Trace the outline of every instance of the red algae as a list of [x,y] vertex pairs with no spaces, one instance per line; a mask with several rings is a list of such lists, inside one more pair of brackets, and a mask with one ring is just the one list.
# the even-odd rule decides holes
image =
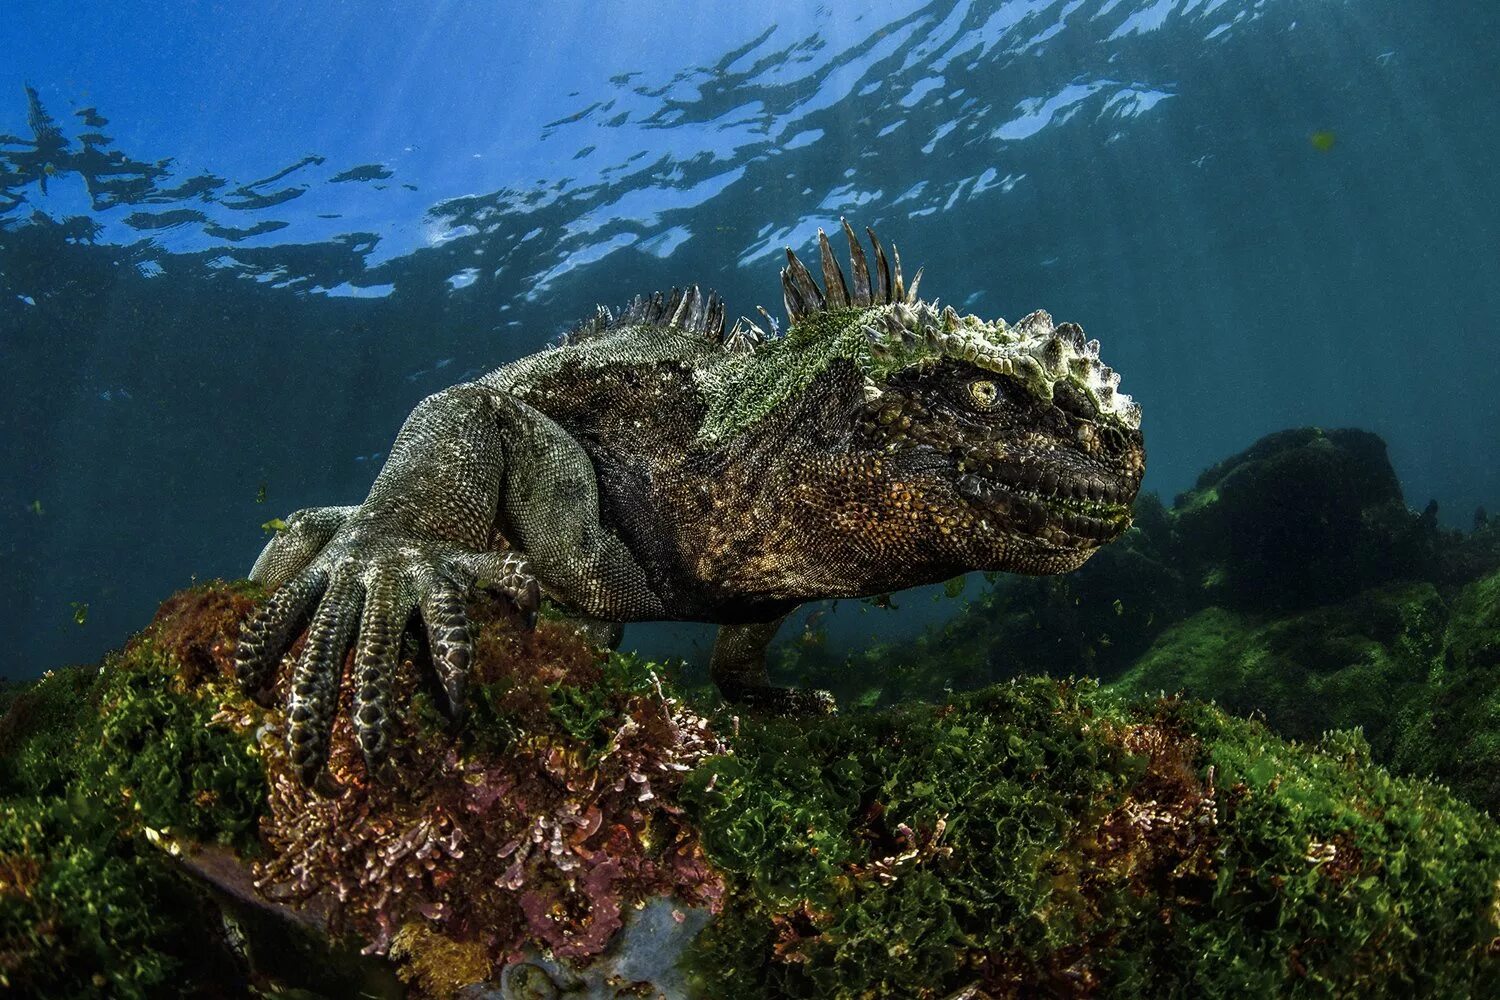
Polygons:
[[[303,787],[288,764],[280,715],[259,734],[271,792],[261,836],[271,855],[256,865],[256,885],[266,897],[283,903],[325,909],[334,932],[351,931],[367,941],[366,952],[388,953],[400,934],[408,952],[418,940],[479,946],[497,967],[541,945],[560,959],[585,959],[605,951],[628,909],[659,895],[716,910],[724,888],[672,798],[684,775],[703,758],[724,750],[706,721],[650,681],[621,689],[605,681],[605,658],[564,623],[543,621],[530,633],[505,620],[499,605],[482,598],[473,611],[478,626],[471,699],[485,699],[494,715],[486,723],[504,733],[476,732],[474,715],[458,734],[444,728],[429,710],[401,712],[390,762],[370,776],[353,738],[348,677],[331,744],[327,784],[318,790]],[[590,744],[567,730],[552,707],[560,690],[581,689],[597,702],[599,730]],[[404,704],[426,698],[418,657],[405,656],[397,679],[396,698]]]

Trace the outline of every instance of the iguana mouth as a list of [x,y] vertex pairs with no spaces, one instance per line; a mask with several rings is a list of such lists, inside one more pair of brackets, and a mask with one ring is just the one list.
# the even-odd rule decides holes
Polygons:
[[1132,480],[1107,478],[1096,474],[1061,474],[1055,469],[1036,465],[998,464],[960,476],[957,491],[970,502],[988,510],[1004,510],[1009,523],[1029,533],[1060,544],[1079,539],[1099,544],[1113,540],[1131,525],[1131,504],[1139,484]]

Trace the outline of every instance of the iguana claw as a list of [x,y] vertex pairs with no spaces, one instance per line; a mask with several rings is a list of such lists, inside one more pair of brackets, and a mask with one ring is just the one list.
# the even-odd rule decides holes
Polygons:
[[[251,576],[279,587],[245,624],[236,652],[236,674],[242,686],[252,693],[265,687],[305,624],[308,635],[293,670],[288,708],[288,753],[301,780],[312,783],[326,762],[346,656],[353,646],[353,721],[356,741],[372,770],[388,753],[392,718],[390,701],[403,632],[415,611],[423,619],[446,713],[453,719],[461,718],[473,647],[465,602],[477,583],[505,595],[528,624],[535,621],[541,590],[524,556],[514,552],[468,552],[450,544],[389,537],[351,523],[346,512],[318,549],[308,542],[335,518],[325,509],[294,514],[286,531],[271,541]],[[297,525],[315,525],[318,531],[298,530]]]

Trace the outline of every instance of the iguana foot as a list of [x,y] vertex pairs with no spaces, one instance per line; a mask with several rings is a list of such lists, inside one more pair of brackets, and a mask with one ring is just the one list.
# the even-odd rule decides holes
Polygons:
[[741,706],[751,711],[777,717],[818,716],[837,715],[837,704],[832,694],[826,690],[793,688],[770,685],[739,685],[720,683],[720,694],[731,704]]
[[721,626],[710,660],[711,677],[725,701],[761,713],[777,716],[826,716],[836,714],[836,703],[831,693],[821,690],[783,687],[771,684],[766,665],[766,648],[783,621],[784,617],[768,622]]
[[309,541],[298,532],[298,524],[323,524],[327,515],[300,513],[288,519],[287,540],[273,539],[252,574],[265,570],[269,583],[279,574],[285,580],[244,625],[236,652],[236,672],[242,686],[253,693],[267,686],[283,656],[306,625],[307,638],[294,669],[288,708],[288,751],[300,779],[311,784],[325,764],[346,654],[354,647],[353,723],[358,744],[372,770],[389,751],[391,708],[389,702],[403,631],[415,611],[425,621],[434,669],[440,682],[444,711],[453,719],[460,718],[474,645],[464,603],[472,588],[481,585],[504,594],[528,622],[534,622],[541,590],[523,555],[513,552],[471,552],[447,543],[389,536],[344,518],[325,545],[308,556]]

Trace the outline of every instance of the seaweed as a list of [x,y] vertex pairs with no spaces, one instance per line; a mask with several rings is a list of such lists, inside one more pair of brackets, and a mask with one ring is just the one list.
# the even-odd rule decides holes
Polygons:
[[858,716],[808,730],[782,724],[743,730],[731,757],[714,760],[694,775],[685,792],[711,860],[732,875],[727,913],[701,939],[694,959],[705,994],[787,997],[945,997],[962,991],[1048,996],[1466,995],[1480,992],[1500,968],[1497,886],[1500,846],[1493,824],[1438,785],[1393,778],[1371,764],[1359,737],[1339,733],[1314,746],[1286,743],[1259,724],[1233,719],[1218,708],[1172,698],[1124,702],[1090,683],[1031,679],[984,690],[944,706],[920,706]]
[[[1494,795],[1499,573],[1458,583],[1390,583],[1296,614],[1208,606],[1175,626],[1165,622],[1119,683],[1026,676],[956,694],[943,688],[984,681],[983,640],[946,632],[908,647],[858,654],[870,670],[899,665],[860,711],[814,721],[742,717],[704,692],[684,696],[667,671],[639,657],[601,651],[555,614],[524,632],[497,599],[472,603],[476,649],[466,717],[456,726],[438,712],[419,639],[404,644],[395,695],[405,705],[387,764],[369,774],[343,710],[333,733],[327,782],[306,789],[287,765],[282,712],[241,696],[230,677],[235,635],[257,592],[248,585],[213,583],[171,596],[148,627],[96,667],[65,669],[7,691],[0,726],[0,985],[21,995],[138,996],[304,991],[398,995],[446,996],[500,977],[572,989],[582,972],[631,990],[662,981],[688,938],[692,995],[820,997],[1485,995],[1500,978],[1500,830],[1464,800]],[[1170,546],[1172,516],[1163,511],[1129,550],[1131,560]],[[1377,762],[1446,774],[1457,789],[1388,773]],[[676,928],[649,975],[629,956]],[[1150,693],[1180,687],[1217,694],[1223,705]],[[932,699],[880,708],[893,691]]]

